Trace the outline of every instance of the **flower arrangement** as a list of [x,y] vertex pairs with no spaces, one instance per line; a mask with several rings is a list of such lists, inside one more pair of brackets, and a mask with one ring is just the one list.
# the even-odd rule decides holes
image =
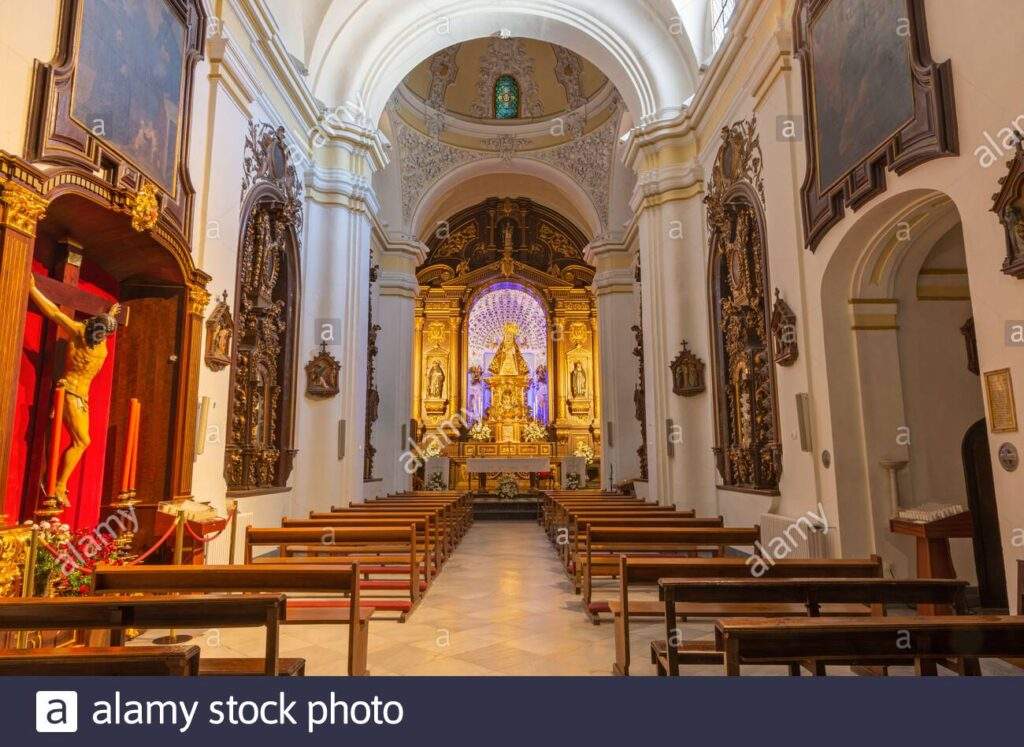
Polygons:
[[596,456],[592,447],[588,443],[580,441],[577,445],[574,454],[577,457],[585,458],[587,465],[590,466],[594,464]]
[[90,578],[97,564],[120,565],[126,561],[125,554],[114,538],[92,531],[71,531],[70,527],[54,518],[47,522],[35,525],[40,540],[35,566],[35,594],[50,596],[80,596],[88,594],[91,589]]
[[430,474],[427,480],[425,487],[426,490],[434,492],[442,491],[446,489],[444,483],[442,472],[435,471]]
[[547,431],[537,420],[531,420],[523,427],[522,437],[525,442],[537,442],[547,440]]
[[579,473],[571,472],[566,475],[566,481],[565,483],[568,490],[581,490],[584,486],[583,481]]
[[477,421],[472,427],[469,432],[469,437],[475,441],[489,441],[491,438],[491,430],[489,426],[482,421]]
[[503,500],[512,500],[516,498],[518,494],[518,483],[515,476],[509,473],[503,473],[499,478],[497,492],[498,497]]

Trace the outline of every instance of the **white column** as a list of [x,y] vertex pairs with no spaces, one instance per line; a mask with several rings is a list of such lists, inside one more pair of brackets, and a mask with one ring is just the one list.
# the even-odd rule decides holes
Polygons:
[[630,327],[637,324],[634,273],[631,254],[619,237],[604,236],[590,243],[586,251],[587,260],[597,268],[593,286],[596,295],[599,336],[602,422],[602,486],[606,489],[625,480],[640,478],[640,466],[637,451],[641,443],[640,425],[635,416],[634,391],[639,371],[638,360],[633,354],[634,334]]
[[704,220],[700,166],[692,163],[663,166],[641,174],[631,202],[638,215],[648,437],[649,495],[659,501],[697,510],[699,515],[713,515],[717,510],[716,480],[712,446],[714,442],[712,392],[710,364],[706,371],[707,392],[696,397],[685,399],[673,393],[670,364],[682,349],[683,339],[706,364],[710,363],[707,294],[707,261],[704,249]]
[[327,350],[340,362],[339,395],[325,400],[300,396],[296,416],[296,441],[299,451],[295,467],[293,513],[300,516],[311,509],[320,510],[363,497],[363,466],[366,393],[367,336],[372,228],[371,214],[379,209],[369,181],[371,172],[385,163],[378,133],[348,131],[329,134],[316,153],[317,163],[307,177],[307,229],[303,252],[302,314],[298,348],[301,369],[318,351],[321,341],[327,341]]
[[425,258],[426,246],[412,237],[388,237],[381,259],[381,270],[378,277],[379,299],[379,318],[378,353],[376,367],[377,388],[380,394],[379,418],[374,430],[374,445],[377,450],[375,472],[383,481],[383,490],[390,493],[411,489],[411,476],[404,470],[401,455],[408,447],[408,426],[411,416],[413,358],[414,304],[418,291],[415,269]]

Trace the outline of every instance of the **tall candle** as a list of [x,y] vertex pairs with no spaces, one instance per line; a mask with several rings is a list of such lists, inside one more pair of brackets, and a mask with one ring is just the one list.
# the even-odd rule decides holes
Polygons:
[[53,417],[51,427],[49,465],[46,495],[51,498],[55,495],[60,448],[61,444],[63,415],[65,399],[65,390],[62,386],[55,389],[54,394]]
[[135,407],[135,428],[132,441],[131,462],[131,466],[129,480],[129,490],[134,491],[136,487],[136,477],[138,462],[138,448],[141,425],[141,403],[137,400],[133,400]]
[[131,471],[135,445],[138,433],[139,417],[139,399],[132,398],[130,401],[128,424],[126,434],[123,470],[121,492],[125,493],[131,488]]

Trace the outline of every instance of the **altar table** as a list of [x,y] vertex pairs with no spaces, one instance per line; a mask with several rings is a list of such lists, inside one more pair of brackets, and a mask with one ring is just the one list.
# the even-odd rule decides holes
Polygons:
[[501,472],[518,473],[534,473],[551,471],[551,459],[546,457],[502,457],[490,458],[478,457],[466,459],[467,473],[497,473]]

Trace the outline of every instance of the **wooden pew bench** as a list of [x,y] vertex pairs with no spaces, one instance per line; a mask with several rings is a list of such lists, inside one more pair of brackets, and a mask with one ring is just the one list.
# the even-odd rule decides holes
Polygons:
[[[669,624],[668,619],[677,619],[681,610],[700,611],[701,606],[716,606],[725,608],[713,617],[774,617],[809,616],[862,617],[870,614],[885,615],[886,605],[942,604],[951,606],[961,614],[966,612],[965,592],[966,582],[952,579],[930,580],[902,580],[875,578],[779,578],[736,579],[662,579],[659,583],[666,623],[665,641],[652,641],[652,659],[660,673],[678,675],[680,663],[718,663],[723,653],[711,646],[711,641],[685,642],[677,623]],[[812,661],[803,665],[814,673],[824,673],[821,662]],[[793,674],[799,674],[799,662],[782,660]],[[764,608],[744,612],[744,608],[754,605]],[[677,646],[668,645],[674,640],[679,642]]]
[[[411,523],[403,527],[387,527],[267,528],[247,527],[245,539],[245,563],[258,566],[265,563],[306,568],[320,566],[334,567],[355,564],[374,567],[390,567],[399,578],[359,580],[359,586],[364,603],[400,622],[404,622],[420,600],[423,589],[420,570],[424,547],[417,540],[415,526]],[[256,557],[256,548],[277,548],[278,556]]]
[[589,528],[609,528],[613,527],[632,528],[707,528],[724,526],[723,517],[694,517],[691,512],[650,514],[646,512],[631,514],[580,513],[571,515],[567,532],[567,540],[560,546],[559,550],[567,571],[571,576],[579,560],[579,555],[585,552],[586,533]]
[[821,664],[818,673],[824,674],[825,665],[913,665],[917,675],[935,675],[939,664],[949,667],[951,661],[960,664],[952,670],[967,676],[980,676],[979,658],[1019,658],[1024,656],[1024,616],[931,616],[875,617],[860,619],[832,618],[790,618],[770,620],[762,618],[740,618],[716,621],[715,648],[721,651],[725,674],[738,677],[742,665],[768,662],[813,660]]
[[0,649],[0,676],[57,676],[66,677],[89,676],[195,676],[200,674],[200,650],[198,646],[114,647],[76,648],[67,647],[20,650]]
[[266,631],[264,658],[240,659],[202,659],[197,666],[200,675],[255,674],[271,675],[304,673],[304,659],[279,659],[279,626],[285,615],[285,599],[283,595],[260,594],[244,597],[222,595],[158,596],[93,596],[73,598],[52,598],[11,600],[0,604],[0,630],[30,630],[81,629],[106,634],[115,648],[105,648],[106,653],[112,653],[123,647],[123,630],[130,628],[148,629],[179,628],[231,628],[264,627]]
[[414,520],[425,519],[427,523],[427,530],[436,549],[434,575],[438,572],[454,547],[454,536],[440,509],[411,509],[382,507],[376,510],[352,508],[336,508],[329,512],[310,512],[308,521],[331,520],[385,519],[390,520],[407,519]]
[[[612,670],[614,674],[628,675],[631,660],[630,641],[630,624],[633,619],[665,619],[665,605],[663,599],[635,599],[631,593],[643,589],[658,590],[660,598],[659,580],[668,578],[683,579],[701,579],[724,578],[751,579],[751,570],[747,559],[737,557],[715,558],[664,558],[623,555],[619,559],[619,596],[607,603],[613,619],[616,657]],[[882,558],[873,556],[866,559],[782,559],[770,565],[765,577],[781,578],[883,578]],[[755,613],[767,613],[764,605],[733,605],[700,603],[676,607],[677,622],[693,617],[749,616]],[[775,607],[774,615],[803,614],[805,610],[797,605]]]
[[[263,564],[257,565],[97,566],[91,580],[94,594],[211,594],[240,593],[244,595],[230,598],[237,602],[246,599],[248,595],[270,592],[297,595],[286,599],[281,624],[338,624],[347,626],[347,673],[353,676],[367,675],[368,625],[375,615],[375,606],[362,600],[358,582],[360,577],[358,563],[325,567],[299,567]],[[238,660],[207,659],[211,666],[223,668],[223,674],[258,674],[258,660]],[[195,625],[189,627],[216,627],[208,625]]]
[[663,528],[637,528],[605,527],[589,528],[585,535],[585,553],[579,556],[574,581],[578,593],[582,592],[585,613],[594,624],[600,624],[599,614],[610,612],[607,600],[596,601],[593,594],[595,581],[617,579],[620,571],[619,556],[623,554],[644,555],[654,557],[691,557],[698,556],[723,557],[730,546],[749,546],[756,552],[760,538],[760,528],[753,527]]
[[[348,527],[357,528],[361,527],[378,528],[382,527],[395,528],[415,527],[417,543],[421,549],[419,554],[421,561],[419,574],[421,591],[425,591],[436,573],[439,563],[439,548],[435,540],[435,535],[431,533],[429,520],[423,515],[417,517],[379,518],[374,513],[372,518],[363,518],[359,516],[337,517],[326,519],[282,519],[282,528],[320,529],[330,531],[331,529]],[[374,589],[370,577],[376,575],[394,575],[409,576],[410,572],[408,563],[397,565],[382,565],[364,564],[360,569],[365,581],[362,588],[366,590]]]

